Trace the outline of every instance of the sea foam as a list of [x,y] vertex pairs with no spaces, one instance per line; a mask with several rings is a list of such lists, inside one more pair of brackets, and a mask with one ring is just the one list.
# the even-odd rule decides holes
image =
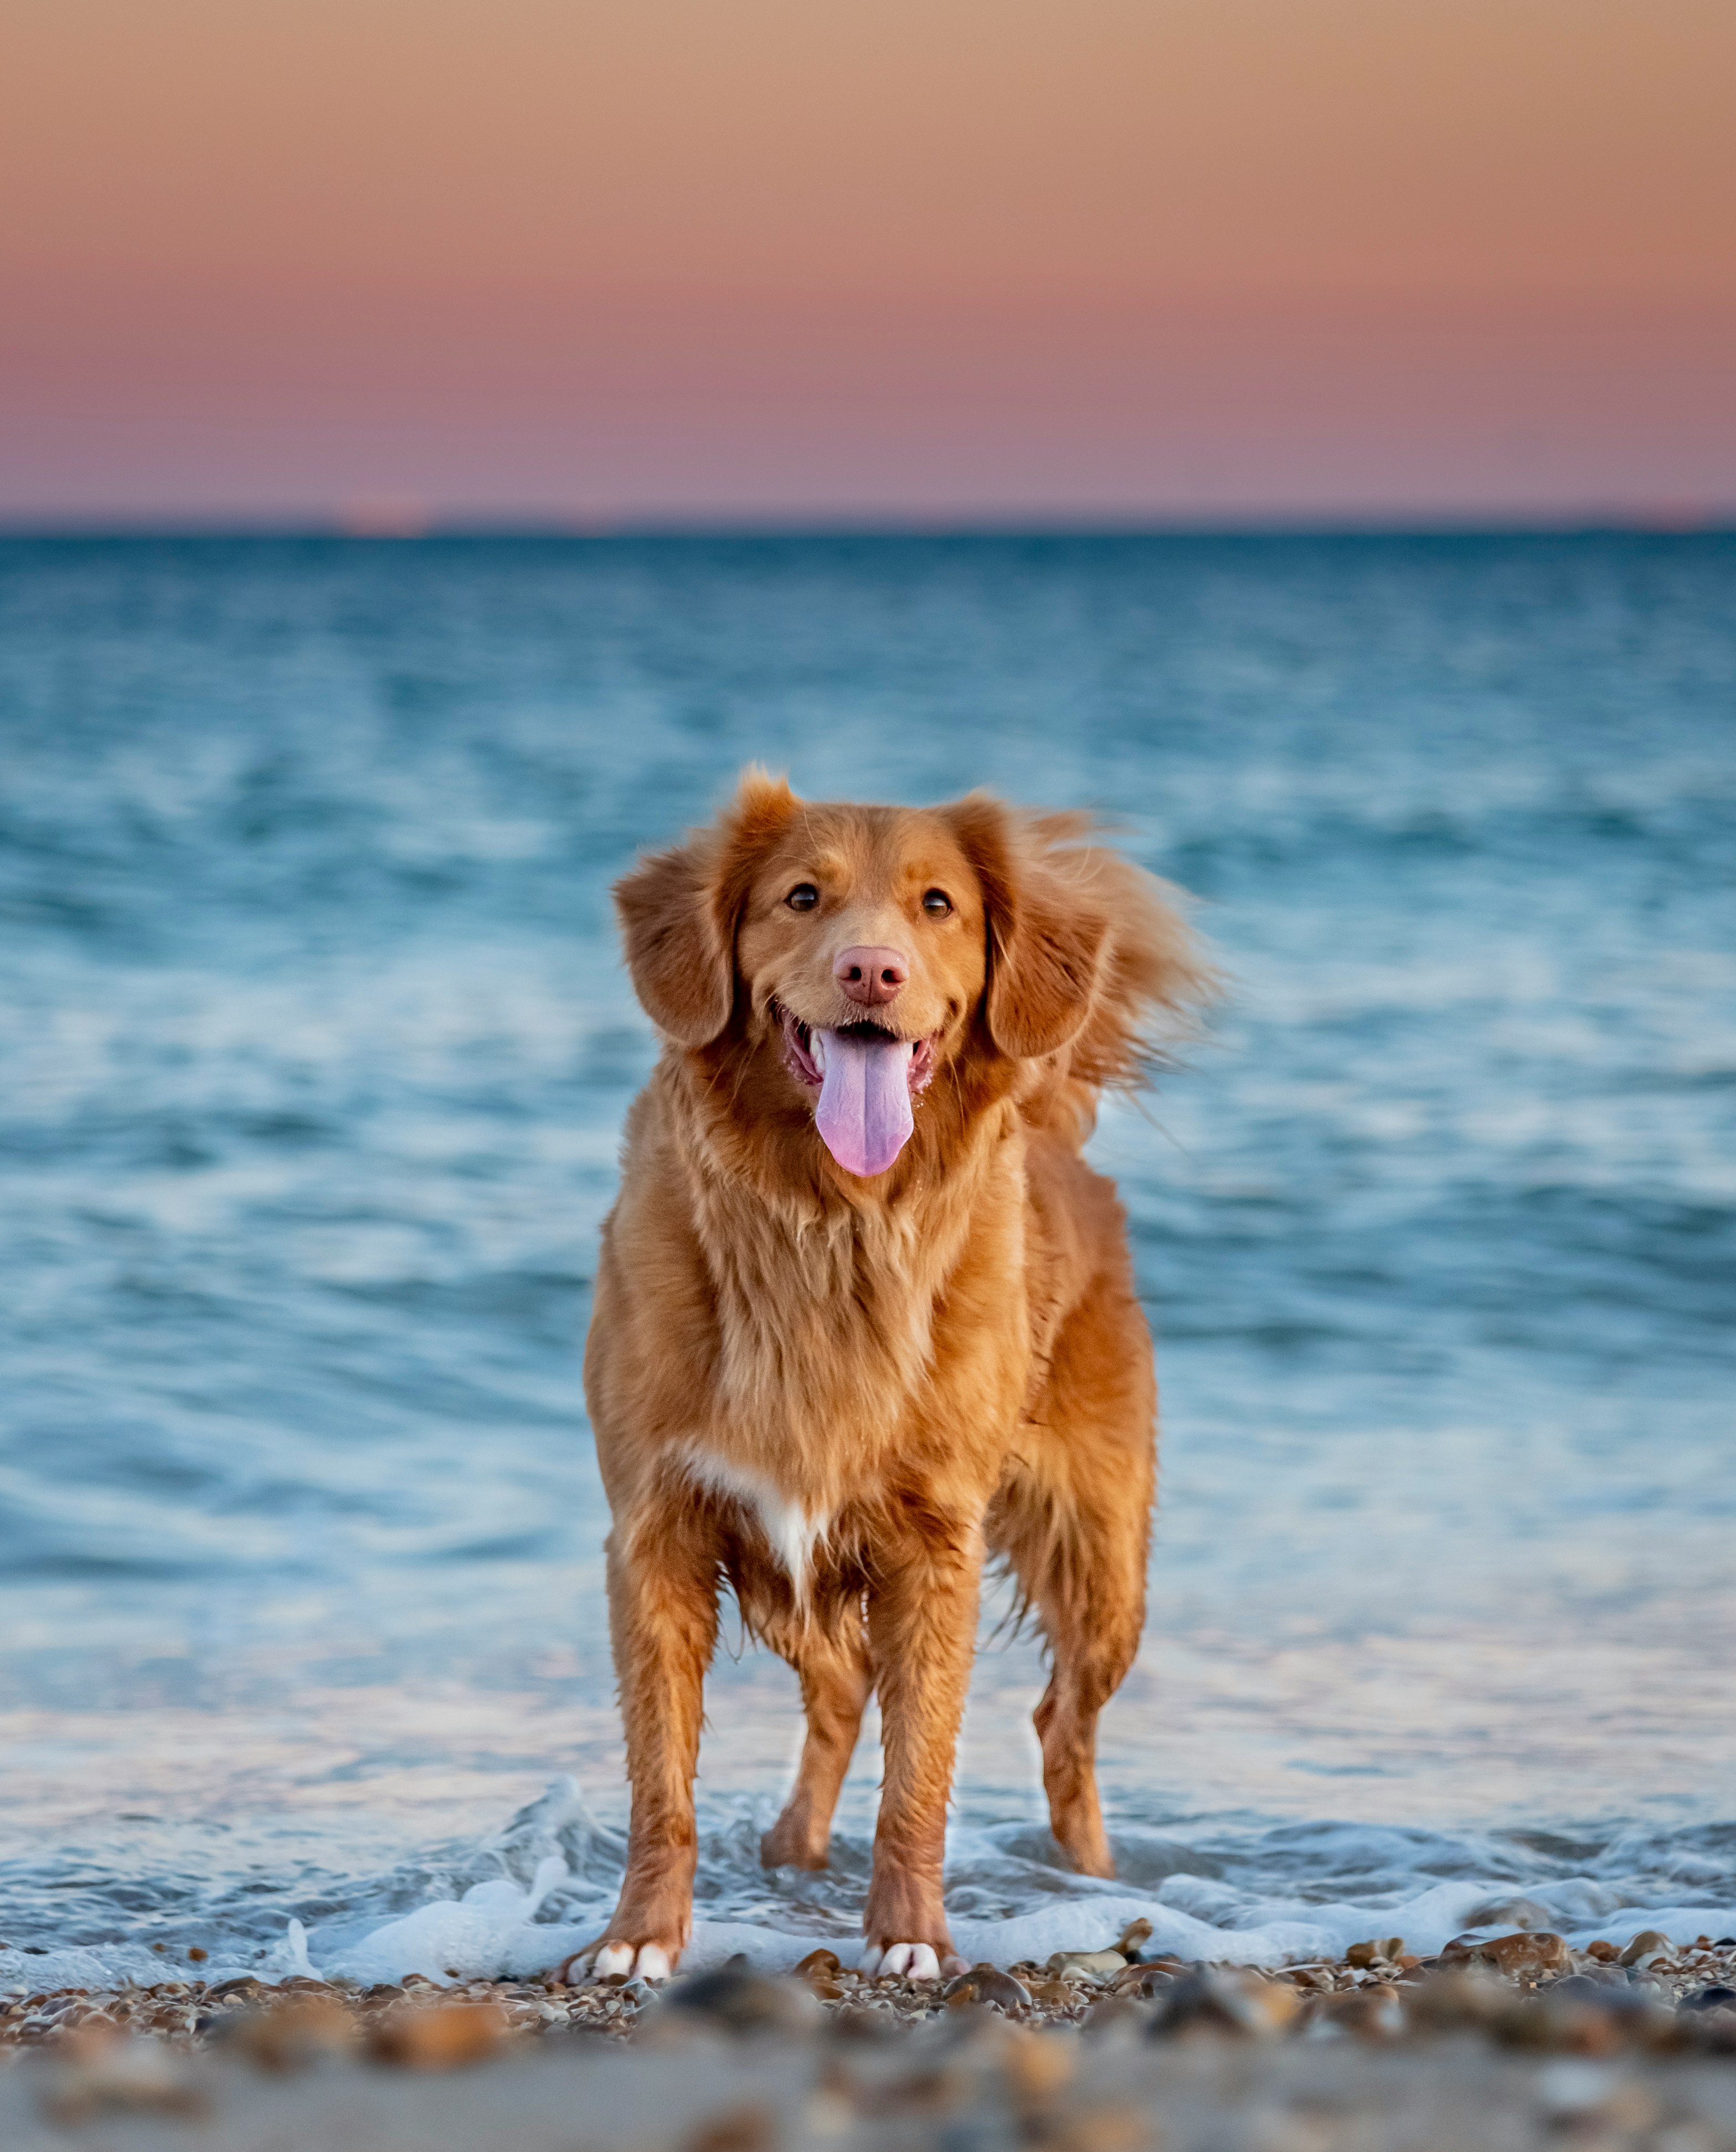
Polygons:
[[[1008,1853],[1005,1830],[977,1825],[955,1831],[951,1925],[962,1955],[1003,1964],[1110,1942],[1134,1918],[1152,1923],[1148,1949],[1191,1960],[1267,1966],[1340,1956],[1356,1941],[1397,1933],[1419,1955],[1434,1954],[1453,1936],[1548,1924],[1580,1946],[1600,1936],[1620,1945],[1651,1927],[1682,1943],[1736,1932],[1736,1870],[1721,1832],[1616,1835],[1576,1866],[1509,1840],[1340,1826],[1246,1832],[1239,1859],[1228,1834],[1202,1835],[1195,1868],[1176,1843],[1163,1879],[1132,1885],[1081,1877]],[[325,1978],[370,1986],[419,1975],[439,1985],[475,1978],[532,1978],[594,1942],[607,1922],[625,1863],[623,1834],[591,1813],[575,1779],[560,1777],[498,1832],[464,1849],[432,1883],[426,1859],[356,1885],[343,1904],[322,1895],[322,1916],[292,1915],[273,1931],[215,1932],[199,1977]],[[856,1873],[824,1897],[815,1879],[802,1878],[804,1897],[784,1894],[759,1869],[753,1819],[703,1819],[697,1915],[684,1967],[698,1971],[739,1955],[767,1971],[786,1971],[820,1942],[854,1966],[864,1947],[857,1929],[863,1847],[846,1843],[845,1864]],[[0,1992],[145,1984],[192,1972],[129,1941],[23,1950],[0,1946]],[[1451,1876],[1430,1875],[1429,1865],[1459,1867]],[[412,1875],[421,1895],[404,1906]],[[1003,1910],[983,1910],[997,1888]]]

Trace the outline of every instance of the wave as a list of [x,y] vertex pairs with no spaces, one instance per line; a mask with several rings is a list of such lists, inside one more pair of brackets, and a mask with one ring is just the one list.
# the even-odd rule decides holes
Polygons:
[[[1006,1964],[1070,1947],[1104,1946],[1135,1917],[1152,1922],[1151,1949],[1207,1962],[1270,1966],[1340,1956],[1357,1940],[1395,1933],[1426,1956],[1458,1934],[1548,1926],[1580,1946],[1600,1936],[1620,1945],[1652,1927],[1681,1942],[1736,1932],[1736,1825],[1487,1835],[1334,1823],[1267,1825],[1207,1820],[1202,1829],[1126,1827],[1116,1833],[1122,1880],[1084,1879],[1058,1866],[1053,1845],[1027,1825],[961,1822],[949,1840],[948,1916],[963,1956]],[[478,1977],[525,1978],[552,1967],[594,1940],[608,1918],[625,1865],[624,1833],[591,1812],[574,1779],[560,1777],[497,1833],[338,1888],[324,1887],[294,1911],[280,1903],[216,1914],[201,1978],[318,1977],[371,1984],[419,1974],[439,1984]],[[689,1968],[703,1968],[739,1952],[768,1970],[785,1970],[821,1941],[853,1964],[870,1847],[845,1833],[826,1876],[767,1875],[757,1861],[760,1814],[745,1807],[704,1817]],[[0,1992],[150,1982],[164,1978],[168,1961],[137,1940],[0,1946]]]

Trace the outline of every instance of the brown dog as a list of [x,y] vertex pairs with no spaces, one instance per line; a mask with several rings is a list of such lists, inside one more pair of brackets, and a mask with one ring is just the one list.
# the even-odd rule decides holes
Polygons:
[[726,1580],[749,1627],[798,1672],[809,1727],[794,1793],[762,1849],[766,1865],[825,1865],[832,1813],[871,1693],[882,1703],[886,1766],[865,1920],[867,1967],[931,1978],[954,1959],[941,1895],[944,1825],[987,1555],[1004,1559],[1048,1638],[1053,1672],[1036,1713],[1053,1834],[1079,1870],[1112,1873],[1094,1781],[1095,1720],[1133,1659],[1141,1628],[1155,1449],[1153,1362],[1114,1188],[1081,1160],[1102,1088],[1138,1082],[1151,1058],[1143,1026],[1208,991],[1198,950],[1160,883],[1089,839],[1084,817],[1023,815],[980,794],[934,810],[800,803],[784,783],[750,771],[718,824],[639,865],[615,890],[634,987],[666,1043],[628,1121],[621,1196],[605,1228],[585,1376],[612,1516],[607,1580],[632,1799],[628,1870],[595,1962],[601,1972],[666,1976],[689,1938],[702,1692]]

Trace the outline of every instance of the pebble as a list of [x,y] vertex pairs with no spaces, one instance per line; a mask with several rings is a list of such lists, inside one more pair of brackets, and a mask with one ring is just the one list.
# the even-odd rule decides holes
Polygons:
[[943,1990],[942,2000],[951,2007],[962,2007],[972,2004],[990,2005],[1007,2012],[1028,2010],[1033,2001],[1031,1992],[1009,1974],[984,1961],[952,1980]]
[[1547,1993],[1554,2001],[1581,2000],[1598,2004],[1607,2003],[1612,1994],[1629,1992],[1626,1980],[1601,1969],[1593,1972],[1580,1972],[1569,1974],[1551,1985]]
[[304,1994],[215,2021],[233,2050],[256,2066],[272,2071],[291,2071],[347,2052],[356,2044],[359,2030],[353,2014],[334,1997]]
[[161,2043],[144,2038],[118,2037],[106,2026],[99,2034],[76,2037],[68,2043],[60,2068],[45,2091],[42,2105],[53,2120],[65,2127],[81,2125],[107,2114],[135,2113],[194,2118],[205,2112],[206,2097],[190,2074],[185,2058]]
[[680,1978],[663,1992],[658,2013],[666,2018],[705,2019],[737,2035],[769,2031],[794,2033],[809,2029],[818,2016],[819,2005],[806,1988],[792,1980],[780,1979],[756,1972],[745,1964],[729,1963],[723,1967]]
[[1136,2033],[1145,2033],[1150,2023],[1149,2014],[1129,1995],[1108,1992],[1101,1994],[1086,2012],[1082,2021],[1083,2029],[1096,2037],[1118,2031]]
[[466,2001],[457,2003],[402,2003],[383,2013],[372,2029],[368,2045],[373,2057],[382,2062],[418,2070],[444,2070],[467,2066],[493,2054],[505,2038],[509,2025],[505,2012],[493,2001]]
[[1522,1930],[1480,1944],[1474,1955],[1502,1973],[1514,1977],[1571,1970],[1572,1957],[1564,1939],[1556,1933]]
[[1221,2031],[1266,2037],[1290,2027],[1302,2008],[1300,1993],[1291,1982],[1266,1979],[1256,1972],[1201,1967],[1171,1986],[1153,2023],[1153,2033],[1165,2033],[1199,2030]]
[[1104,1980],[1125,1968],[1128,1961],[1119,1950],[1081,1951],[1057,1951],[1047,1960],[1047,1968],[1052,1976],[1064,1979],[1081,1978],[1094,1982]]
[[1409,2029],[1409,2020],[1394,1987],[1388,1985],[1377,1985],[1323,1998],[1309,2018],[1308,2031],[1316,2033],[1333,2030],[1352,2033],[1367,2039],[1397,2039]]
[[1048,2106],[1074,2080],[1078,2067],[1077,2049],[1052,2033],[1009,2038],[999,2049],[999,2065],[1028,2112]]

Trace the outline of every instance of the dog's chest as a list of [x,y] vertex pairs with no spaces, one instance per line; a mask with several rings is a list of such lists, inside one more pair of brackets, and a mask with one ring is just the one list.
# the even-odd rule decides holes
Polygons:
[[684,1448],[683,1463],[689,1480],[710,1494],[735,1501],[756,1522],[775,1560],[789,1577],[799,1599],[805,1593],[816,1548],[824,1539],[831,1520],[823,1505],[810,1506],[784,1492],[769,1474],[733,1461],[692,1440]]
[[[1023,1336],[1022,1243],[976,1230],[982,1176],[972,1170],[923,1203],[862,1213],[781,1206],[710,1178],[696,1186],[696,1217],[707,1265],[717,1340],[713,1384],[695,1404],[681,1452],[690,1483],[737,1505],[802,1596],[820,1554],[844,1518],[874,1510],[933,1442],[935,1423],[954,1420],[962,1410],[947,1369],[948,1307],[967,1280],[971,1333],[995,1332],[1002,1366],[1018,1359],[1015,1333]],[[1022,1184],[1013,1184],[1014,1214],[1022,1213]],[[1002,1258],[985,1265],[985,1249]]]
[[[947,1276],[948,1250],[922,1232],[916,1218],[790,1218],[755,1205],[745,1215],[722,1216],[705,1236],[718,1327],[718,1407],[755,1456],[768,1442],[774,1456],[816,1463],[815,1450],[871,1449],[896,1426],[924,1382],[931,1363],[936,1302]],[[737,1441],[717,1445],[728,1455],[743,1454]]]
[[736,1505],[802,1598],[830,1529],[848,1504],[873,1499],[906,1433],[931,1363],[934,1288],[916,1248],[864,1243],[860,1235],[839,1230],[769,1231],[760,1228],[718,1234],[713,1278],[718,1327],[718,1382],[682,1452],[691,1483]]

